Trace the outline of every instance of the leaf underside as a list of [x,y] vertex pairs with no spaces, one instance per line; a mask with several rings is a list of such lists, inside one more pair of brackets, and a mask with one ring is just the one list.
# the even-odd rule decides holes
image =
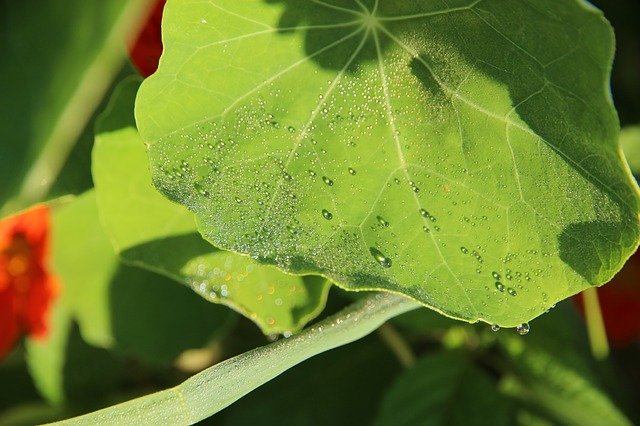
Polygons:
[[201,233],[216,246],[247,254],[291,272],[323,274],[347,290],[381,289],[405,294],[453,318],[513,326],[536,317],[559,300],[610,279],[638,244],[638,192],[621,158],[617,144],[618,122],[607,89],[613,46],[612,30],[599,12],[579,0],[541,0],[507,3],[496,0],[405,1],[349,0],[168,1],[163,24],[164,53],[158,72],[143,83],[137,99],[136,118],[141,135],[148,144],[154,182],[164,194],[195,211]]

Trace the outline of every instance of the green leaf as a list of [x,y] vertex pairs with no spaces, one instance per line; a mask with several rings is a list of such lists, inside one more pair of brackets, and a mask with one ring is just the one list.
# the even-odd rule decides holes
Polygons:
[[389,350],[383,346],[377,335],[373,335],[343,347],[320,355],[285,373],[255,390],[211,419],[213,424],[238,426],[247,425],[255,425],[258,418],[263,425],[295,426],[302,425],[334,426],[371,425],[375,414],[374,407],[378,406],[385,390],[400,371],[400,366]]
[[188,285],[209,301],[226,304],[256,322],[265,333],[296,332],[323,309],[330,284],[318,277],[300,277],[287,275],[270,266],[262,266],[247,257],[216,249],[198,235],[193,214],[182,206],[170,202],[153,188],[144,146],[135,127],[132,107],[140,80],[134,79],[123,82],[97,125],[97,134],[93,157],[93,173],[98,204],[104,225],[116,250],[126,262],[158,272]]
[[26,339],[26,361],[29,368],[29,372],[39,392],[50,404],[59,405],[64,399],[64,369],[66,352],[71,323],[71,316],[65,304],[61,301],[57,301],[54,305],[48,325],[49,329],[47,337],[43,340],[38,340],[31,338]]
[[213,366],[195,375],[176,387],[142,397],[59,423],[63,425],[92,424],[113,425],[137,423],[152,424],[160,423],[181,424],[194,424],[220,411],[248,393],[271,380],[290,368],[315,355],[352,342],[369,334],[389,319],[417,307],[417,303],[399,295],[387,294],[377,294],[360,300],[342,311],[287,339],[282,339],[269,345],[249,351]]
[[[563,325],[560,333],[554,333],[552,327],[553,321],[547,321],[548,331],[543,328],[532,330],[526,339],[510,334],[501,336],[500,340],[507,353],[512,374],[506,376],[501,385],[501,391],[506,395],[519,401],[525,407],[529,407],[555,424],[572,425],[595,424],[618,425],[630,425],[631,423],[609,397],[609,393],[602,389],[598,379],[589,361],[587,347],[580,352],[574,334],[567,333],[567,329]],[[529,341],[536,333],[539,338]],[[539,321],[535,324],[544,325],[545,321]],[[582,346],[587,338],[583,337]]]
[[413,425],[504,425],[511,424],[509,416],[509,406],[500,394],[496,385],[489,375],[473,364],[465,354],[456,352],[439,352],[424,357],[402,375],[385,396],[376,425]]
[[[5,58],[0,65],[0,93],[4,94],[0,102],[0,132],[3,136],[0,152],[0,213],[4,215],[34,203],[46,195],[82,130],[125,59],[124,40],[137,31],[141,15],[145,13],[151,0],[123,0],[103,1],[69,0],[62,2],[55,0],[43,0],[35,4],[24,2],[3,2],[0,14],[0,24],[3,29],[0,46]],[[12,197],[11,203],[5,204]]]
[[229,310],[207,303],[187,289],[166,278],[142,269],[121,265],[101,227],[98,217],[95,193],[90,191],[70,203],[55,210],[53,222],[54,237],[52,250],[54,271],[60,278],[64,303],[77,321],[84,339],[95,346],[113,348],[122,353],[140,358],[150,363],[168,363],[185,350],[204,346],[212,339],[228,329],[232,316]]
[[617,144],[618,125],[607,87],[613,48],[613,34],[602,14],[581,0],[520,1],[507,4],[498,0],[415,1],[339,0],[310,1],[215,0],[168,2],[162,31],[165,48],[159,71],[143,83],[137,99],[136,118],[142,138],[148,143],[154,183],[170,198],[189,207],[196,214],[202,234],[216,246],[243,253],[296,273],[320,273],[348,290],[381,289],[403,293],[451,317],[512,327],[536,317],[558,301],[589,287],[608,281],[638,245],[638,190],[623,163]]

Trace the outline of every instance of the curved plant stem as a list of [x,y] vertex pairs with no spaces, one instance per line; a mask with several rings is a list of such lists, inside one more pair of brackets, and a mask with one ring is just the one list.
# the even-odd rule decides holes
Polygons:
[[315,355],[362,338],[376,329],[388,319],[418,307],[418,303],[402,296],[389,293],[381,293],[362,299],[335,315],[328,318],[292,337],[250,351],[220,363],[192,377],[176,387],[139,398],[85,415],[57,423],[63,425],[98,424],[102,425],[139,424],[193,424],[218,412],[258,387],[299,363]]
[[415,364],[416,358],[409,344],[399,332],[391,325],[388,322],[379,327],[377,331],[381,338],[394,354],[403,367],[408,368]]
[[589,288],[582,293],[585,310],[585,316],[588,335],[592,353],[594,357],[599,360],[607,359],[609,352],[609,347],[605,328],[596,288]]

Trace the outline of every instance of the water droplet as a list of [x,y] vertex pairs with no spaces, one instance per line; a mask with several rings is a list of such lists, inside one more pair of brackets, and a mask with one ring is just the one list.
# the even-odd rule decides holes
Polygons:
[[424,209],[420,209],[419,211],[422,217],[426,219],[429,219],[431,217],[429,213]]
[[295,127],[291,126],[289,126],[288,129],[289,132],[294,133],[296,131]]
[[371,254],[374,258],[383,268],[387,268],[391,267],[392,263],[391,259],[387,258],[384,254],[377,249],[373,247],[370,247],[370,252]]
[[315,177],[316,176],[316,172],[310,169],[309,171],[308,169],[308,172],[311,177]]
[[283,177],[287,180],[291,181],[293,179],[291,175],[287,172],[285,172],[287,171],[283,172]]
[[491,326],[491,330],[494,332],[496,332],[500,330],[500,326],[496,325],[498,324],[494,324],[492,325]]
[[323,217],[327,220],[331,220],[333,218],[333,214],[328,211],[329,210],[323,209],[322,212]]
[[333,186],[334,182],[332,180],[325,176],[323,176],[322,179],[325,184],[329,186]]
[[194,183],[194,187],[198,192],[201,195],[205,197],[209,197],[210,196],[210,192],[207,190],[205,188],[202,184],[198,183]]
[[355,169],[351,168],[348,169],[348,170],[351,175],[356,175],[356,173],[357,173]]
[[394,182],[397,184],[400,184],[401,182],[398,178],[394,178]]
[[423,231],[427,233],[430,233],[430,229],[426,226],[423,226]]
[[524,323],[516,327],[516,330],[518,334],[522,335],[526,335],[530,331],[530,327],[528,323]]
[[468,254],[468,250],[467,248],[463,246],[463,247],[460,248],[461,252],[464,254]]
[[498,274],[498,273],[494,271],[493,273],[492,271],[492,275],[495,280],[500,280],[501,278],[500,274]]
[[505,291],[505,286],[500,282],[495,282],[495,286],[498,291],[503,292]]
[[517,293],[516,290],[510,287],[510,288],[507,289],[508,294],[510,294],[512,296],[516,296]]
[[385,220],[385,219],[380,216],[377,216],[376,218],[381,227],[385,227],[383,228],[389,227],[389,222]]

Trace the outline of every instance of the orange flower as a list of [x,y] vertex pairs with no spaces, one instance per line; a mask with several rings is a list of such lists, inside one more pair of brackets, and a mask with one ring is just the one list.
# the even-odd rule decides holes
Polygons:
[[36,338],[45,338],[48,330],[47,323],[50,309],[58,289],[57,280],[50,274],[47,265],[49,238],[49,211],[47,207],[38,206],[16,216],[0,221],[0,360],[10,351],[23,333],[28,334]]

